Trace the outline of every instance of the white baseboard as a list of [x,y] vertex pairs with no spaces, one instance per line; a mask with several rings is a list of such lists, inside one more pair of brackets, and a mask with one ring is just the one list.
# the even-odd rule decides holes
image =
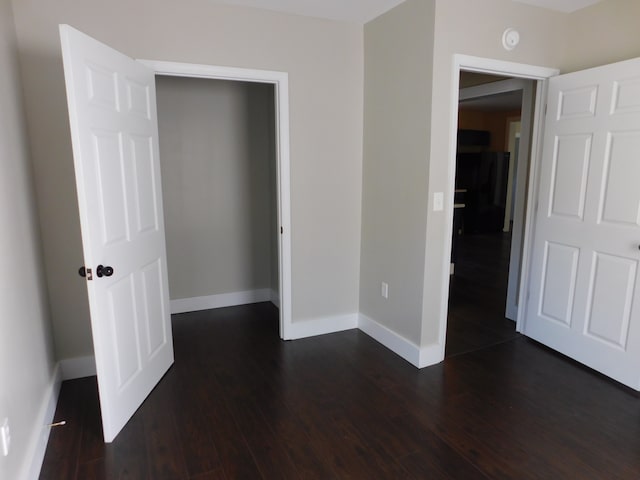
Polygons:
[[288,333],[288,339],[293,340],[332,333],[357,328],[358,324],[358,314],[348,314],[338,316],[326,317],[310,320],[297,322],[293,322]]
[[62,380],[69,380],[91,376],[96,376],[96,371],[95,357],[91,355],[92,356],[78,357],[62,360],[59,362],[61,370],[61,374]]
[[38,480],[45,454],[51,428],[47,426],[53,422],[62,380],[62,374],[60,364],[57,364],[54,371],[46,392],[35,424],[36,426],[32,434],[29,444],[27,456],[25,458],[30,459],[25,464],[25,471],[21,478],[32,480]]
[[443,360],[443,356],[442,347],[438,344],[429,345],[422,348],[381,324],[361,313],[358,320],[358,328],[378,342],[410,363],[418,368],[422,368],[439,363]]
[[175,314],[226,307],[262,302],[272,301],[272,293],[271,289],[259,289],[253,290],[205,296],[170,300],[171,314]]
[[444,360],[444,346],[437,343],[431,344],[421,348],[420,351],[418,368],[423,368],[440,363]]

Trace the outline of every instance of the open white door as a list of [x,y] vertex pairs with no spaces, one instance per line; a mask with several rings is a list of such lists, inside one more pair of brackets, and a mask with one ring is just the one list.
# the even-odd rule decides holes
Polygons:
[[106,442],[112,441],[172,364],[173,355],[161,190],[154,71],[66,25],[60,27],[85,263],[87,267],[87,282],[104,436]]
[[524,334],[636,390],[640,390],[640,249],[640,58],[628,61],[556,77],[550,79],[544,138],[530,276],[530,292]]
[[523,93],[521,113],[521,135],[517,157],[514,206],[507,292],[505,308],[505,317],[514,321],[518,321],[518,301],[520,290],[520,283],[522,263],[522,254],[524,242],[524,227],[526,212],[527,186],[527,180],[530,163],[533,112],[535,107],[534,85],[532,80],[523,81]]

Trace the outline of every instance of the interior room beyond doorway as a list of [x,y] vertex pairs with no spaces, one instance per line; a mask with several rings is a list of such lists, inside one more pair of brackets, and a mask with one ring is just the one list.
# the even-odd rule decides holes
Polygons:
[[274,84],[156,75],[160,151],[169,284],[172,313],[266,301],[279,302],[276,156]]
[[[505,92],[480,95],[461,96],[458,113],[458,140],[456,158],[456,177],[452,259],[447,330],[446,356],[467,352],[512,339],[518,336],[515,323],[508,319],[505,309],[509,282],[511,253],[520,256],[517,246],[512,249],[512,238],[518,239],[519,235],[512,236],[515,215],[519,214],[515,206],[518,188],[517,170],[528,166],[528,152],[518,159],[523,97],[523,89]],[[487,92],[509,78],[461,71],[460,80],[461,92],[480,86],[487,86]],[[523,222],[515,222],[517,229]]]

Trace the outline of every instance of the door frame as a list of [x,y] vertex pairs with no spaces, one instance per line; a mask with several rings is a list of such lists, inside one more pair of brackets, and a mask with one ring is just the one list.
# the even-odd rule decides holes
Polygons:
[[[508,268],[508,285],[505,303],[506,317],[514,321],[518,318],[517,306],[519,302],[517,297],[520,275],[522,252],[522,241],[524,228],[526,183],[528,170],[516,166],[512,156],[509,163],[507,194],[507,212],[509,211],[512,194],[516,193],[513,199],[514,208],[511,212],[514,219],[510,248],[510,258]],[[525,160],[530,161],[532,132],[533,96],[533,80],[521,78],[511,78],[505,80],[459,89],[459,101],[517,91],[522,92],[520,121],[522,125],[522,134],[518,152],[527,152],[527,155],[518,155],[518,161],[522,167]],[[517,188],[513,192],[513,179]],[[513,168],[517,174],[515,179],[513,175]]]
[[446,227],[444,231],[444,256],[442,260],[443,284],[441,303],[440,327],[440,336],[441,358],[444,360],[447,328],[450,273],[450,263],[452,243],[453,218],[456,166],[457,132],[459,96],[459,77],[461,71],[466,71],[532,80],[536,81],[536,94],[531,139],[531,160],[529,165],[523,239],[522,244],[522,267],[520,273],[520,289],[518,293],[518,305],[516,330],[521,333],[524,329],[526,301],[528,286],[530,253],[534,226],[531,220],[534,213],[539,159],[541,152],[542,135],[544,116],[544,107],[546,99],[547,81],[550,77],[558,75],[560,71],[555,68],[531,65],[454,53],[451,85],[449,139],[448,180],[446,187],[449,201],[446,205]]
[[270,84],[274,86],[275,100],[277,204],[278,218],[278,225],[280,232],[278,245],[279,281],[279,335],[284,340],[291,340],[292,314],[292,287],[291,274],[292,270],[291,239],[290,151],[288,72],[283,72],[208,65],[150,60],[137,60],[154,71],[156,75],[234,81]]

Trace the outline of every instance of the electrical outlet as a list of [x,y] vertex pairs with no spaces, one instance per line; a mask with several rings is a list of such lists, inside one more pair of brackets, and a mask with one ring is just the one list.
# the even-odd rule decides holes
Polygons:
[[381,285],[381,296],[386,299],[388,299],[389,289],[389,287],[387,283],[386,282],[382,282]]
[[2,423],[0,427],[0,444],[2,451],[3,456],[8,456],[10,447],[10,443],[11,439],[10,432],[9,419],[5,418]]

